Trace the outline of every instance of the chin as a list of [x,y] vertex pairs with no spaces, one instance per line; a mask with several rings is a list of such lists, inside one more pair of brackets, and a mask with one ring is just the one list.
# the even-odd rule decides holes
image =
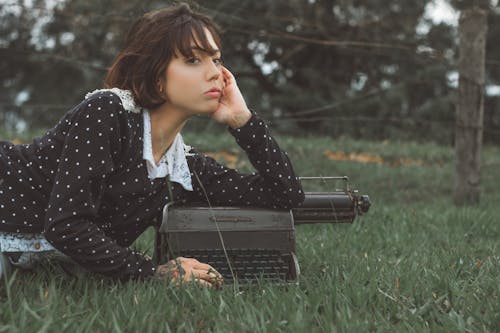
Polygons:
[[217,110],[219,106],[219,102],[216,100],[212,101],[206,101],[199,103],[194,103],[190,105],[185,104],[183,108],[183,109],[188,110],[189,113],[194,115],[195,114],[200,115],[204,114],[206,115],[210,115],[216,111]]
[[199,113],[210,114],[214,113],[217,110],[218,106],[218,102],[217,104],[213,106],[209,106],[204,108],[199,109]]

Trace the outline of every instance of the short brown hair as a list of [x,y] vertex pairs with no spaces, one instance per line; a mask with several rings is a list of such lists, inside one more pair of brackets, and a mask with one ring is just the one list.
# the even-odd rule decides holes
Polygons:
[[157,107],[167,101],[160,91],[157,83],[173,57],[179,56],[178,52],[187,57],[193,57],[192,42],[203,51],[213,54],[217,51],[211,47],[205,33],[204,28],[208,29],[212,35],[217,46],[221,49],[221,40],[218,26],[210,18],[202,14],[193,12],[188,4],[182,3],[178,5],[146,13],[133,24],[127,36],[124,46],[113,62],[107,73],[104,82],[105,88],[117,88],[129,90],[133,93],[136,103],[141,106],[150,109]]

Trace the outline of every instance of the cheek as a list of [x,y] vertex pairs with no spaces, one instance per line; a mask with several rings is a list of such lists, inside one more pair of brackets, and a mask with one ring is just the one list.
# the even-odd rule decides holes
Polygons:
[[166,80],[167,78],[167,91],[176,92],[180,92],[189,93],[189,91],[193,90],[193,85],[196,81],[195,75],[188,70],[181,68],[172,68],[167,71]]

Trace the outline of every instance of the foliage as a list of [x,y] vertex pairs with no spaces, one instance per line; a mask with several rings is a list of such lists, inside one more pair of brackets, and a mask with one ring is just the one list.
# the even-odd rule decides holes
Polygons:
[[[226,63],[235,73],[250,105],[274,121],[274,126],[291,133],[311,132],[332,136],[347,135],[360,138],[429,140],[451,144],[453,139],[455,87],[448,81],[456,66],[456,29],[446,24],[434,24],[423,16],[428,1],[395,0],[359,1],[331,0],[257,1],[223,0],[219,1],[188,1],[196,8],[214,17],[224,30],[224,56]],[[67,0],[51,7],[52,0],[35,0],[31,8],[24,0],[11,0],[0,3],[0,63],[2,91],[0,102],[0,120],[9,131],[24,120],[30,128],[51,127],[63,113],[81,100],[85,93],[101,86],[106,68],[118,51],[126,33],[134,19],[146,11],[172,3],[172,1],[127,1]],[[495,41],[499,39],[500,15],[498,8],[488,6],[490,23],[487,54],[487,84],[500,84],[499,50]],[[485,138],[491,142],[500,142],[500,108],[498,95],[486,98],[485,113]],[[460,9],[480,2],[452,1]]]
[[[495,172],[500,165],[499,147],[484,147],[484,195],[480,207],[456,209],[451,202],[454,168],[453,149],[431,144],[421,145],[397,142],[377,143],[345,139],[278,137],[279,141],[289,154],[299,175],[349,175],[354,186],[371,197],[374,204],[366,215],[357,219],[353,225],[328,225],[296,226],[297,252],[301,268],[300,285],[280,286],[266,284],[237,290],[228,284],[220,291],[195,288],[179,289],[154,281],[117,284],[94,277],[85,279],[69,277],[57,267],[45,266],[34,272],[20,272],[10,280],[0,282],[0,331],[19,332],[41,331],[98,332],[192,332],[196,331],[239,332],[495,332],[500,325],[498,277],[500,273],[498,207],[500,182]],[[401,158],[425,161],[422,165],[394,165],[390,163],[364,163],[328,160],[323,157],[326,150],[377,154],[385,161],[393,161]],[[224,149],[233,151],[236,145],[221,141],[219,136],[207,134],[203,139],[192,132],[186,140],[203,150]],[[147,233],[135,243],[140,250],[151,251],[153,233]],[[240,151],[238,166],[243,170],[251,169]],[[313,183],[305,185],[307,190],[318,190],[325,187]]]

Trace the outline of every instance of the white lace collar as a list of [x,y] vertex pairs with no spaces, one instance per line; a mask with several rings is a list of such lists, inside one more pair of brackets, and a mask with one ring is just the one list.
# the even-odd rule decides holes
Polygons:
[[86,94],[85,99],[93,94],[99,92],[111,92],[116,94],[120,99],[125,110],[132,113],[138,113],[143,112],[144,131],[143,140],[143,159],[146,161],[149,179],[163,178],[170,174],[170,180],[181,184],[186,190],[193,191],[190,173],[186,158],[190,153],[191,147],[184,144],[183,139],[180,133],[178,133],[169,149],[161,158],[156,166],[152,152],[151,129],[151,122],[149,112],[147,109],[142,108],[136,104],[133,96],[132,91],[116,88],[110,89],[98,89]]
[[121,100],[123,106],[126,111],[133,113],[140,113],[142,109],[140,106],[136,105],[132,92],[128,90],[125,90],[117,88],[113,88],[109,89],[97,89],[91,92],[87,93],[85,97],[86,99],[95,93],[100,92],[112,92],[116,94]]

